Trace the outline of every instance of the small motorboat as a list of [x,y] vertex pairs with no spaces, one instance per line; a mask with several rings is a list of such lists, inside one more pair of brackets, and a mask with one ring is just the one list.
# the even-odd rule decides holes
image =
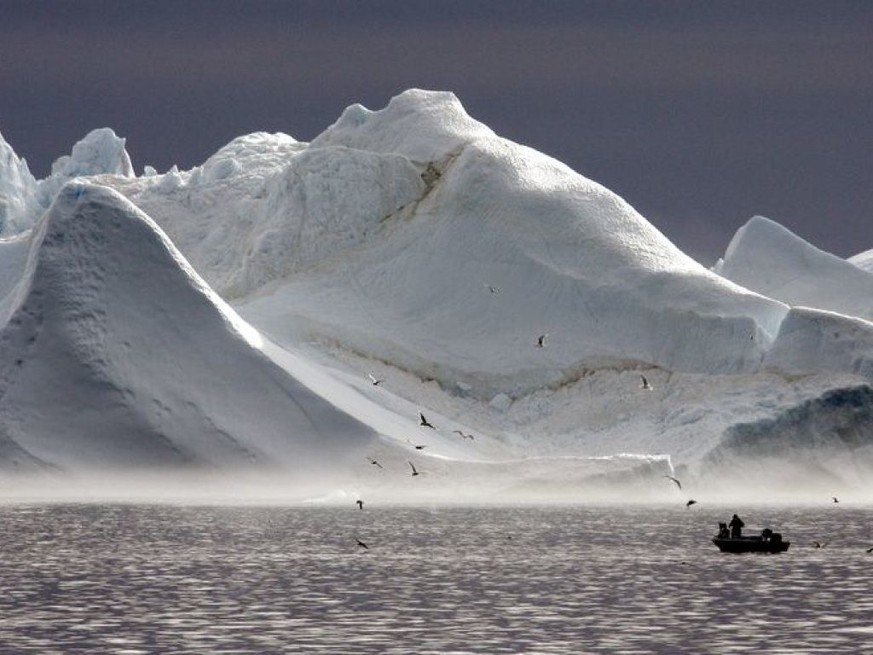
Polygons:
[[711,540],[722,552],[739,553],[779,553],[787,551],[790,545],[790,541],[783,541],[781,533],[775,533],[769,529],[764,529],[760,535],[735,537],[726,536],[716,536]]

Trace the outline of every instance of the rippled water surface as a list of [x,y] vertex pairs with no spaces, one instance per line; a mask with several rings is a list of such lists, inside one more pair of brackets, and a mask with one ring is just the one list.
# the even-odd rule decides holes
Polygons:
[[773,527],[793,543],[788,553],[779,555],[732,555],[719,553],[709,540],[718,521],[727,519],[735,508],[610,507],[510,508],[230,508],[119,505],[21,505],[0,507],[0,653],[199,653],[742,653],[873,653],[873,553],[873,510],[833,505],[815,509],[737,508],[750,528]]

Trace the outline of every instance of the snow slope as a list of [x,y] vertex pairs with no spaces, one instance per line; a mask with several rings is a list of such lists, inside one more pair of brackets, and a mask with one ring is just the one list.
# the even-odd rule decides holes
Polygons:
[[205,285],[157,226],[123,197],[104,187],[74,182],[64,186],[31,237],[25,269],[11,296],[0,334],[0,433],[4,450],[15,453],[4,465],[85,470],[94,468],[265,467],[309,475],[352,457],[360,457],[376,434],[294,380],[259,351],[260,336]]

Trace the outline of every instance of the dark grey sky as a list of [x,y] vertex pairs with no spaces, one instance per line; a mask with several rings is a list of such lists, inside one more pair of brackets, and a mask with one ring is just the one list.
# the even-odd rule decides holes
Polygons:
[[413,87],[454,91],[471,114],[503,136],[545,152],[622,195],[681,248],[707,265],[722,253],[734,231],[755,213],[774,219],[820,247],[844,257],[873,247],[873,1],[709,2],[496,0],[491,2],[427,0],[312,2],[201,0],[74,1],[0,0],[0,132],[40,177],[89,130],[106,125],[125,137],[137,171],[148,163],[163,171],[174,163],[184,168],[199,164],[233,137],[256,130],[283,131],[301,140],[311,140],[355,101],[377,110],[399,91]]

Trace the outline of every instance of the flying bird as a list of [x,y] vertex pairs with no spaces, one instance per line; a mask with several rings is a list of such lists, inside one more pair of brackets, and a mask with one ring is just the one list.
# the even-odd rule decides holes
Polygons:
[[367,460],[371,463],[370,464],[375,466],[381,469],[383,469],[383,467],[380,462],[379,462],[375,459],[368,457],[367,456]]
[[423,427],[428,427],[432,429],[436,428],[428,421],[424,415],[420,411],[420,421],[419,425]]
[[363,504],[364,504],[362,500],[359,499],[355,501],[358,506],[360,510],[363,510]]
[[689,499],[686,503],[686,508],[688,508],[693,505],[697,503],[697,501],[693,499]]
[[356,537],[357,546],[364,549],[368,549],[368,545]]
[[411,441],[412,440],[407,439],[407,442],[411,445],[417,450],[422,450],[426,448],[428,446],[421,444],[423,445],[416,444]]
[[459,434],[461,438],[473,440],[475,435],[471,434],[466,434],[463,432],[459,430],[453,430],[453,433]]
[[675,483],[681,491],[682,487],[681,483],[678,479],[674,477],[669,475],[665,475],[664,477],[670,480]]
[[373,386],[377,386],[385,380],[378,378],[377,378],[371,374],[368,373],[368,376]]
[[869,553],[873,553],[873,547],[866,549],[866,553],[871,554]]
[[812,543],[814,548],[824,548],[827,544],[829,542],[823,542],[813,541]]
[[644,375],[640,375],[641,381],[640,388],[644,390],[653,390],[653,388]]
[[417,470],[412,462],[410,462],[412,461],[408,462],[412,470],[411,476],[417,476],[421,474],[417,471]]

